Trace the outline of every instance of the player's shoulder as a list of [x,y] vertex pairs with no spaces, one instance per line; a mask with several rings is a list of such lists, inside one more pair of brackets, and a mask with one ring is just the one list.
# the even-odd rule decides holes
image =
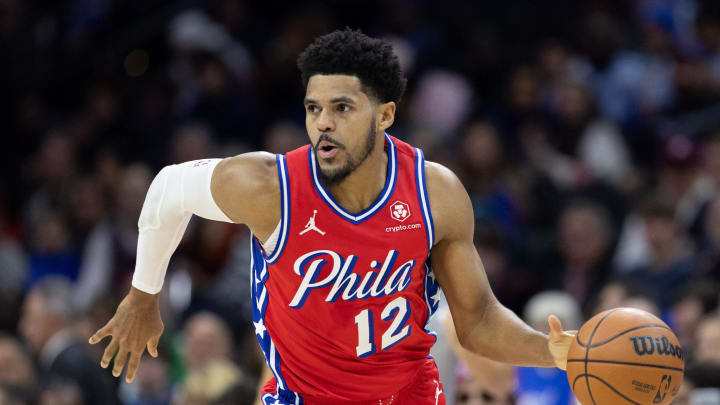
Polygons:
[[277,164],[276,155],[268,152],[251,152],[223,159],[217,166],[213,175],[215,182],[220,185],[236,186],[241,183],[247,186],[262,188],[272,185],[273,181],[277,184]]
[[455,200],[458,194],[466,194],[465,188],[459,178],[452,170],[441,164],[430,161],[425,161],[425,174],[428,190],[432,199],[432,194],[437,194],[437,197],[445,196]]
[[444,236],[462,231],[468,225],[472,228],[473,222],[473,211],[467,191],[458,176],[450,169],[441,164],[425,160],[425,173],[429,203],[435,226],[436,242],[442,240]]
[[[217,204],[235,221],[247,224],[257,233],[263,234],[266,227],[270,226],[272,230],[279,219],[280,191],[276,155],[268,152],[251,152],[223,159],[214,170],[212,181],[212,194]],[[277,207],[276,211],[267,207]]]

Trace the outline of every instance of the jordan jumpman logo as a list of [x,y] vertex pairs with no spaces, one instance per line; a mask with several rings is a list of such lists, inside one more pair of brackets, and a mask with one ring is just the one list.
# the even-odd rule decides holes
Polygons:
[[317,213],[317,210],[313,210],[313,215],[305,226],[305,229],[299,233],[299,235],[303,235],[311,230],[313,230],[321,234],[321,235],[325,235],[325,232],[317,228],[315,224],[315,217]]

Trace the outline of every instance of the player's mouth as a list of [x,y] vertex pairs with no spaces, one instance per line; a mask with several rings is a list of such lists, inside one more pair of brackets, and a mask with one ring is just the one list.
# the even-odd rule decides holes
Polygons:
[[334,157],[340,149],[338,146],[327,141],[322,141],[318,144],[317,151],[318,157],[322,159],[330,159]]

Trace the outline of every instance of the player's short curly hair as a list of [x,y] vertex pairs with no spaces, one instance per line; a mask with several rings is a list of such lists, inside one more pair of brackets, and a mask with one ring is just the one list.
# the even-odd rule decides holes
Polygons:
[[303,85],[307,88],[307,83],[312,76],[318,74],[344,74],[358,77],[365,93],[383,103],[392,101],[399,104],[405,90],[407,81],[402,71],[397,57],[393,52],[392,46],[386,41],[369,37],[360,31],[346,28],[316,38],[298,57],[297,63],[301,73]]

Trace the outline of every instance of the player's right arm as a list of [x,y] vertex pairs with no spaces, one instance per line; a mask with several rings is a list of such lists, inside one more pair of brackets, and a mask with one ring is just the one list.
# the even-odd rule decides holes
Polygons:
[[202,160],[167,166],[160,171],[153,181],[147,193],[138,224],[139,230],[136,265],[131,290],[119,305],[114,317],[90,338],[91,345],[108,336],[112,337],[101,360],[101,367],[107,367],[112,357],[116,354],[112,375],[119,376],[128,360],[126,378],[129,383],[133,380],[146,346],[150,355],[157,356],[157,345],[163,329],[159,308],[158,297],[170,257],[177,247],[190,219],[193,214],[213,220],[246,224],[261,240],[265,240],[273,231],[280,218],[280,194],[275,155],[263,152],[255,152],[221,160],[217,159]]

